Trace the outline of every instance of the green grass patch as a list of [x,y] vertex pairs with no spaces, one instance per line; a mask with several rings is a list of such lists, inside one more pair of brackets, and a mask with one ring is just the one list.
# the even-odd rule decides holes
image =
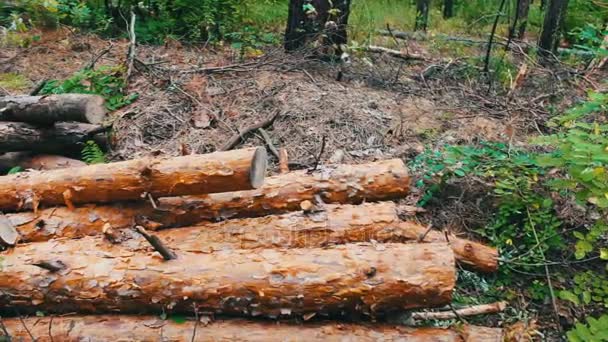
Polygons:
[[14,73],[0,73],[0,87],[1,87],[9,91],[22,91],[30,87],[31,83],[27,78],[20,74]]

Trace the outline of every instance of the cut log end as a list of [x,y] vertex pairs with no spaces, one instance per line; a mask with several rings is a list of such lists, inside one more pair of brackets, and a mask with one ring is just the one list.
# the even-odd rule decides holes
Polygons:
[[250,172],[250,179],[251,185],[255,190],[263,185],[266,172],[267,168],[267,153],[265,149],[266,148],[258,147],[255,152],[252,161]]
[[19,239],[20,235],[16,229],[8,219],[7,217],[0,213],[0,246],[11,247],[15,245]]
[[105,99],[100,96],[90,96],[87,101],[84,109],[86,118],[88,123],[95,124],[102,124],[106,117],[107,111],[105,105]]

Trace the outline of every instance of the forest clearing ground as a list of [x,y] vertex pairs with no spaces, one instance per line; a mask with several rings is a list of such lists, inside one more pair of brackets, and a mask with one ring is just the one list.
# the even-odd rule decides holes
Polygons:
[[[551,116],[585,96],[584,88],[594,83],[593,79],[582,80],[564,70],[556,71],[531,65],[524,81],[510,94],[489,90],[486,80],[468,76],[473,68],[457,56],[449,57],[450,48],[438,49],[425,42],[415,42],[415,52],[426,57],[425,61],[402,61],[381,55],[355,55],[351,65],[328,64],[285,54],[278,50],[267,50],[265,56],[242,60],[231,48],[186,46],[169,40],[164,46],[137,46],[137,56],[136,71],[130,79],[128,93],[139,93],[137,101],[112,113],[113,129],[111,159],[118,160],[159,154],[174,155],[211,152],[218,149],[240,129],[264,120],[279,110],[279,116],[268,131],[274,147],[288,149],[290,161],[300,167],[312,166],[325,140],[321,162],[359,163],[396,157],[410,160],[430,147],[486,141],[499,141],[517,147],[528,147],[530,138],[550,132],[547,122]],[[93,35],[74,34],[64,29],[45,33],[29,47],[4,49],[0,58],[0,73],[15,73],[28,78],[30,90],[42,80],[65,79],[88,64],[112,44],[111,49],[96,62],[96,66],[124,64],[128,43],[125,39],[109,41]],[[492,211],[485,199],[491,200],[487,185],[473,180],[464,182],[444,194],[445,202],[418,218],[426,223],[475,236],[469,229],[486,223]],[[188,72],[196,68],[241,65],[247,65],[235,71],[219,72]],[[241,145],[265,145],[264,137],[254,134]],[[406,202],[413,206],[423,194],[413,193]],[[548,305],[543,314],[551,317],[551,310]],[[23,93],[6,88],[10,94]],[[522,309],[528,305],[522,297]]]

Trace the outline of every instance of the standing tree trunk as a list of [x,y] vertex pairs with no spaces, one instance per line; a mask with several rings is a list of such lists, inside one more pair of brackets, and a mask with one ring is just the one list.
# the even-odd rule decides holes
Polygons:
[[417,31],[421,30],[426,32],[428,25],[428,18],[429,14],[430,0],[416,0],[416,15],[415,26],[414,30]]
[[305,46],[307,42],[318,38],[324,36],[322,43],[326,47],[332,48],[337,55],[342,50],[341,46],[347,43],[347,27],[350,10],[350,6],[351,0],[291,0],[289,6],[289,11],[284,46],[287,51],[292,51]]
[[446,243],[412,244],[353,244],[336,246],[329,248],[287,249],[229,250],[207,253],[199,251],[177,251],[177,259],[165,261],[154,252],[146,250],[136,251],[91,237],[76,240],[59,240],[19,246],[2,255],[2,275],[0,279],[0,314],[14,313],[16,308],[25,314],[40,310],[61,313],[105,313],[109,312],[134,313],[157,313],[161,311],[191,313],[195,310],[232,315],[276,317],[282,316],[318,314],[327,315],[361,314],[380,317],[403,309],[438,307],[451,303],[456,277],[454,253]]
[[540,38],[538,43],[540,56],[547,56],[557,51],[560,37],[560,31],[566,12],[568,4],[568,0],[550,0],[546,8],[545,18]]
[[527,27],[528,22],[528,18],[531,0],[519,0],[518,2],[517,15],[518,27],[513,29],[517,31],[515,36],[520,40],[524,38]]
[[444,0],[443,13],[443,15],[444,19],[448,19],[453,17],[454,15],[454,4],[455,0]]

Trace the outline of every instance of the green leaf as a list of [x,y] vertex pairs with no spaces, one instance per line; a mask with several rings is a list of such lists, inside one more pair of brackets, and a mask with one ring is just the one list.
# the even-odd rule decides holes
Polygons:
[[19,166],[14,166],[16,167],[12,167],[7,173],[7,175],[15,174],[23,171],[23,169]]
[[608,260],[608,248],[601,248],[600,251],[600,258],[603,260]]
[[186,317],[181,315],[174,315],[176,316],[171,316],[171,320],[176,323],[181,324],[187,323],[186,322]]
[[559,298],[564,299],[562,300],[567,300],[577,305],[581,304],[580,303],[578,296],[571,292],[566,290],[563,290],[558,293]]

